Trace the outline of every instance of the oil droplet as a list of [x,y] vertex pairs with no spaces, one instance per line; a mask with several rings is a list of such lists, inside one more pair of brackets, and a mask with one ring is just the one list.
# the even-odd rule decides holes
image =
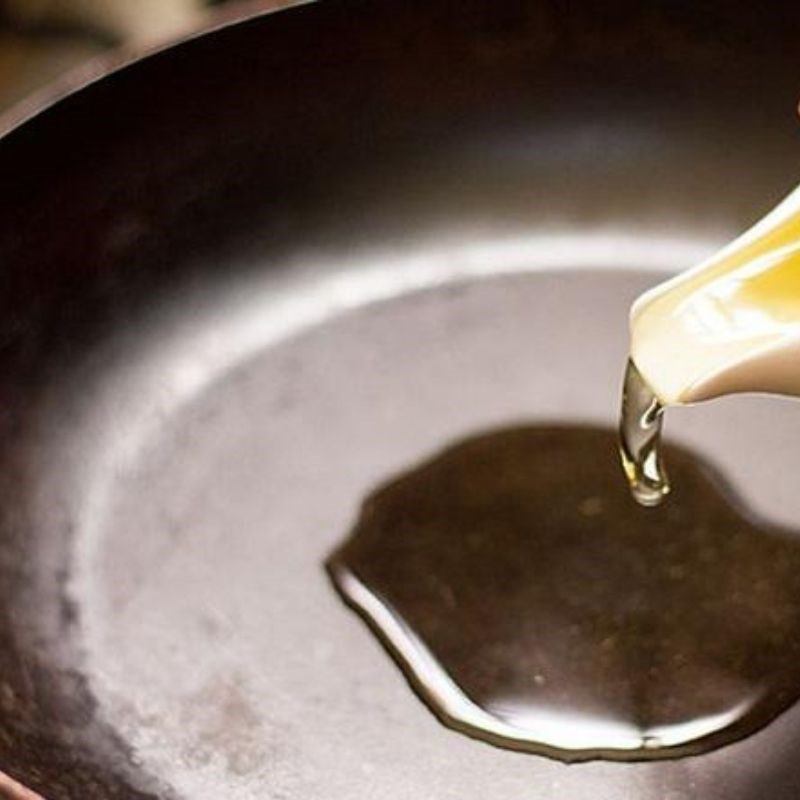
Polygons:
[[619,448],[623,467],[633,498],[642,505],[649,507],[659,505],[670,491],[670,486],[662,460],[660,447],[664,408],[641,376],[633,361],[628,360],[623,386]]
[[601,757],[612,759],[655,759],[702,752],[746,736],[767,723],[800,697],[800,534],[760,524],[740,513],[710,469],[685,450],[667,447],[677,487],[671,503],[656,515],[632,503],[614,468],[616,437],[611,430],[582,427],[527,427],[490,433],[461,442],[370,495],[348,540],[329,558],[328,569],[342,597],[365,618],[406,673],[413,687],[446,725],[496,745],[574,760]]

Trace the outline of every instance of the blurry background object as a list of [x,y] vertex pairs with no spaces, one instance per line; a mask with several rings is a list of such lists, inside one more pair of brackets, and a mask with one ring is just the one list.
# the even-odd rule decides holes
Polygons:
[[6,14],[10,20],[29,27],[47,27],[55,25],[86,29],[117,40],[148,44],[186,32],[198,24],[202,15],[204,4],[202,0],[91,0],[3,0]]
[[190,33],[204,24],[215,8],[222,4],[219,0],[99,0],[0,0],[0,112],[62,75],[114,47],[138,49],[147,48]]

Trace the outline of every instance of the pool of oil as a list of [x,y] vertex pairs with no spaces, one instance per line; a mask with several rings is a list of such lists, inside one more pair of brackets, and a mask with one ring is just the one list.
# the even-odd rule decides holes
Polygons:
[[618,473],[616,433],[607,428],[577,426],[498,429],[461,441],[381,487],[367,498],[350,536],[329,558],[327,568],[341,596],[364,617],[406,674],[417,693],[446,725],[495,745],[572,760],[595,758],[640,760],[697,754],[750,735],[794,703],[800,694],[800,540],[796,532],[764,524],[743,508],[711,467],[683,448],[665,447],[675,491],[659,510],[637,506]]

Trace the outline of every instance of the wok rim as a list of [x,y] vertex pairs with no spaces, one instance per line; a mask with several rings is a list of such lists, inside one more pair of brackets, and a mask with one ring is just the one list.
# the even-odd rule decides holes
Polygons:
[[212,33],[264,16],[302,5],[309,4],[318,0],[237,0],[230,6],[211,10],[208,19],[198,28],[190,32],[171,37],[150,46],[136,47],[119,46],[95,56],[71,69],[0,112],[0,143],[10,134],[47,111],[85,89],[134,65]]

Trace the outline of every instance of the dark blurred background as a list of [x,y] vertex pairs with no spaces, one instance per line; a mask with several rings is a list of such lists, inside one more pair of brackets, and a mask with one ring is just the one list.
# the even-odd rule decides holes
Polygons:
[[274,5],[267,0],[154,0],[0,0],[0,113],[61,77],[113,52],[140,51],[188,34],[220,17],[243,16],[255,7]]

